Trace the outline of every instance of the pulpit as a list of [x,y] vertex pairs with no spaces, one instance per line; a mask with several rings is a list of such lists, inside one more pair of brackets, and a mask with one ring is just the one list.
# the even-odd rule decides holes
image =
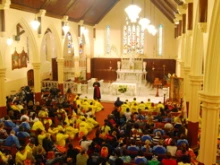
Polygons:
[[159,78],[155,78],[153,85],[153,87],[156,87],[156,95],[154,96],[159,97],[159,88],[163,87],[162,86],[162,82],[163,81],[159,80]]

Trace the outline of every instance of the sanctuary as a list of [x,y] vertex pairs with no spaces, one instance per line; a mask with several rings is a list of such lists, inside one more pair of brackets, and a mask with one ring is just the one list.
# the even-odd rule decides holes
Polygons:
[[[144,86],[146,83],[146,73],[147,75],[146,67],[147,63],[141,58],[122,58],[120,62],[119,60],[117,63],[117,69],[116,73],[117,73],[117,81],[112,83],[110,88],[111,94],[116,95],[120,93],[126,93],[127,95],[136,96],[137,94],[137,86]],[[122,88],[126,90],[121,90]]]

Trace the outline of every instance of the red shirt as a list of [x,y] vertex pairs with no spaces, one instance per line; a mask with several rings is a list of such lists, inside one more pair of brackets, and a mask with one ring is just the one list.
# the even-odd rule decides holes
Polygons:
[[163,165],[177,165],[177,161],[174,159],[162,159],[162,161]]

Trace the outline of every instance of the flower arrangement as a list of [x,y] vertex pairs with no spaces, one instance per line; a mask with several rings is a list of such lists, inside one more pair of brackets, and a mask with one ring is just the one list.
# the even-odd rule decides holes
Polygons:
[[118,90],[120,93],[125,93],[127,90],[127,86],[125,85],[119,85]]

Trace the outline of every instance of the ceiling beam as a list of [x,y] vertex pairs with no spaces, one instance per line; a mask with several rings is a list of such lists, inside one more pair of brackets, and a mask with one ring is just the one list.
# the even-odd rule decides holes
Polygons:
[[171,4],[168,0],[164,0],[165,3],[177,14],[178,14],[178,11],[176,7]]
[[26,6],[21,5],[12,3],[10,6],[10,8],[11,8],[24,11],[32,13],[36,13],[35,14],[39,12],[39,10],[37,10],[37,9]]
[[173,19],[175,18],[174,14],[168,11],[167,10],[164,6],[162,6],[160,2],[159,4],[157,0],[151,0],[151,1],[164,15],[173,23],[174,22]]
[[41,6],[40,8],[42,9],[46,9],[46,7],[50,4],[51,0],[46,0]]
[[174,0],[177,4],[178,5],[183,5],[183,2],[180,0]]
[[66,15],[67,15],[67,14],[73,6],[74,5],[76,5],[74,4],[80,0],[76,0],[70,5],[69,6],[65,13],[62,14]]

